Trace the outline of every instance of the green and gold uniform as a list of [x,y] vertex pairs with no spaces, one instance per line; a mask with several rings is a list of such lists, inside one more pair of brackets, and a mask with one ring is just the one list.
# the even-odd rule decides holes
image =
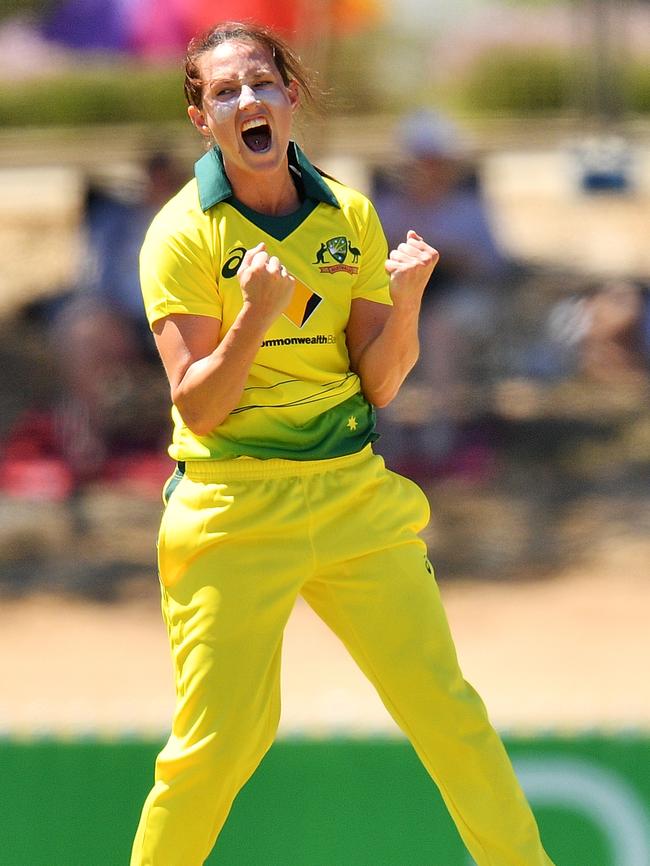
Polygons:
[[229,329],[243,303],[236,272],[245,250],[262,241],[298,280],[292,303],[268,331],[254,361],[240,404],[210,436],[194,436],[175,409],[172,454],[180,466],[165,490],[166,505],[159,536],[159,565],[163,605],[173,658],[177,699],[171,735],[156,763],[156,782],[143,808],[130,866],[200,866],[210,853],[234,799],[274,740],[280,714],[280,665],[283,629],[299,594],[340,637],[414,747],[437,784],[462,837],[478,866],[552,866],[540,843],[535,822],[478,694],[463,679],[425,546],[419,535],[429,519],[429,502],[415,483],[387,470],[381,458],[373,453],[374,413],[350,368],[344,333],[354,297],[389,303],[385,237],[366,197],[318,173],[293,143],[288,158],[304,203],[289,217],[273,218],[254,213],[234,200],[216,149],[197,162],[196,177],[162,210],[149,231],[142,254],[142,283],[149,322],[177,313],[213,316]]
[[197,163],[197,176],[159,214],[149,232],[142,253],[142,284],[147,314],[151,322],[173,313],[189,313],[216,317],[222,321],[222,333],[230,328],[242,307],[242,296],[236,274],[245,251],[263,240],[270,255],[276,255],[297,281],[292,303],[270,328],[255,360],[239,407],[208,437],[197,437],[184,425],[177,410],[173,409],[175,429],[171,455],[176,460],[229,458],[243,456],[261,458],[320,459],[354,453],[374,439],[374,412],[361,393],[359,377],[350,371],[345,336],[351,301],[359,297],[389,305],[388,278],[384,270],[388,247],[372,204],[362,195],[334,181],[321,177],[294,144],[291,159],[302,179],[305,195],[301,209],[287,217],[260,216],[234,200],[217,149],[212,150]]

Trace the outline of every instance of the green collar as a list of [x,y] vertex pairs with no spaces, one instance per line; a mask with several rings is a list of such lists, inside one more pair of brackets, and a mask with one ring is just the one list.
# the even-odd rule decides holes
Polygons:
[[[233,197],[232,187],[226,175],[220,150],[215,146],[195,163],[195,171],[198,187],[200,205],[204,212],[218,203]],[[295,142],[290,141],[288,151],[289,169],[299,177],[303,187],[305,196],[318,202],[323,202],[339,208],[339,202],[323,179],[320,173],[310,162]]]

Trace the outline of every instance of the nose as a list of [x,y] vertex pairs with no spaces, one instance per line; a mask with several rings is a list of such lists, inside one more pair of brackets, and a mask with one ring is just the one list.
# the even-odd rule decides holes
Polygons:
[[249,85],[243,84],[241,88],[239,104],[241,108],[247,107],[249,105],[258,103],[259,100],[253,88]]

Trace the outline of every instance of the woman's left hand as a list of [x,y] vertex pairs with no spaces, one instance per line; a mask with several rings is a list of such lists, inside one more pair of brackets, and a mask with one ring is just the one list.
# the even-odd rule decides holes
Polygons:
[[415,231],[409,229],[405,242],[400,243],[397,249],[391,251],[385,265],[386,270],[390,277],[390,293],[394,305],[415,304],[419,307],[424,290],[439,259],[438,251],[425,242]]

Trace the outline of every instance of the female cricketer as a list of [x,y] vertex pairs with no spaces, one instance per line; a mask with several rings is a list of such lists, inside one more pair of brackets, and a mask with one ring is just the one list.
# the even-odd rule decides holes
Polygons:
[[157,215],[144,242],[140,267],[145,307],[170,384],[174,430],[170,453],[179,467],[166,485],[158,551],[163,611],[172,652],[177,700],[171,734],[156,763],[154,787],[145,803],[133,847],[131,866],[201,866],[213,847],[233,801],[273,741],[280,715],[280,664],[283,629],[299,594],[342,640],[416,750],[439,789],[467,847],[479,866],[550,866],[531,812],[479,697],[462,676],[424,543],[418,535],[429,519],[428,499],[413,482],[389,471],[373,450],[375,409],[391,402],[418,356],[417,324],[422,294],[439,254],[413,230],[390,254],[375,211],[366,197],[317,171],[291,137],[292,119],[301,99],[311,98],[309,77],[291,49],[266,28],[228,22],[191,41],[187,54],[185,87],[190,120],[211,147],[197,163],[195,177]]

